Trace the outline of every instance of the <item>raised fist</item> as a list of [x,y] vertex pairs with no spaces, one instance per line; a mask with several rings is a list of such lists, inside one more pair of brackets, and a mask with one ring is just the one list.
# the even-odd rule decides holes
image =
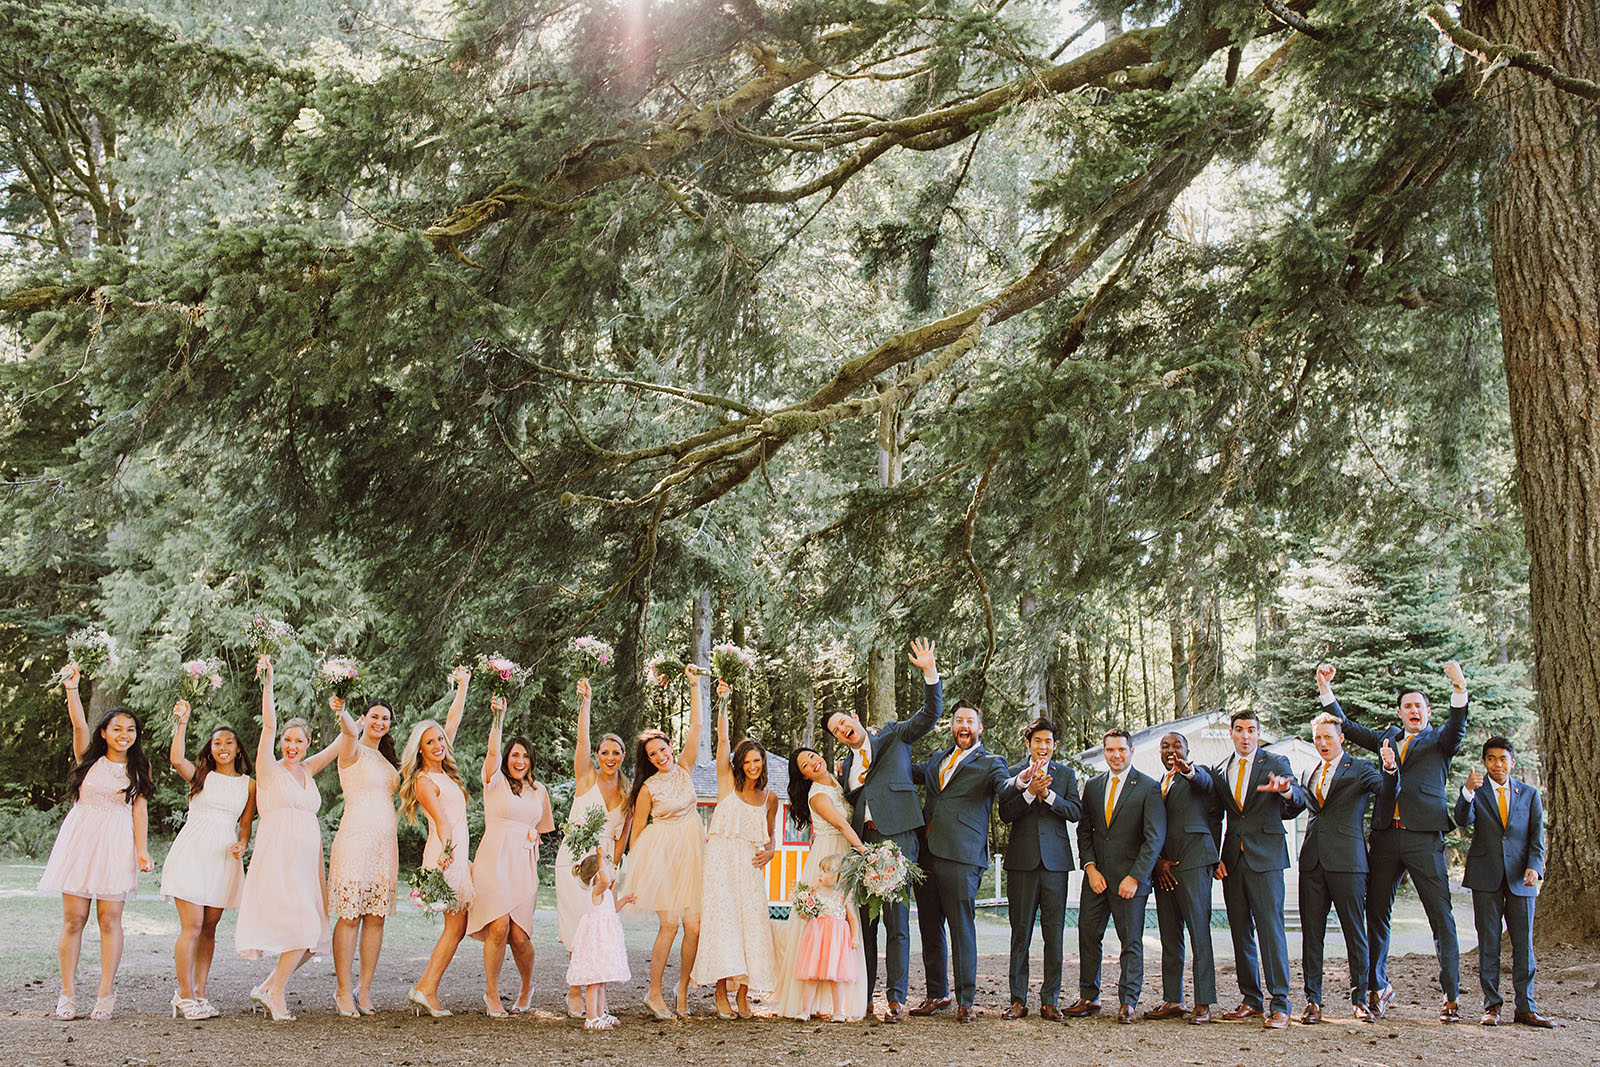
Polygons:
[[1464,691],[1466,687],[1466,681],[1461,667],[1458,661],[1452,660],[1444,664],[1444,673],[1451,683],[1453,689]]
[[1318,665],[1315,672],[1319,689],[1329,688],[1336,674],[1336,668],[1330,663],[1323,663]]
[[577,679],[576,688],[581,703],[588,703],[592,697],[592,688],[588,679],[585,677]]

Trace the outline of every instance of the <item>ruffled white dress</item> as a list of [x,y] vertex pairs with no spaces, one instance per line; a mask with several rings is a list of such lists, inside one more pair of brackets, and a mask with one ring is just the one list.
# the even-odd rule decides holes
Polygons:
[[700,946],[690,979],[696,984],[709,985],[725,979],[755,990],[768,991],[775,989],[775,962],[773,932],[768,910],[768,872],[753,863],[754,854],[765,846],[770,837],[766,803],[751,806],[732,791],[718,802],[712,816],[705,848]]

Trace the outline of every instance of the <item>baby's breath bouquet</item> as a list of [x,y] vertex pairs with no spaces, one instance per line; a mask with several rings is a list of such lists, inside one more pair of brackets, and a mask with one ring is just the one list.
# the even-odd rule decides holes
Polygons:
[[585,635],[572,639],[568,652],[576,659],[574,673],[580,676],[588,676],[597,666],[611,666],[615,655],[613,647],[604,641],[592,635]]
[[256,615],[245,625],[244,634],[245,641],[257,659],[264,655],[276,659],[288,645],[297,639],[296,631],[286,622]]
[[712,663],[719,680],[733,685],[741,680],[744,674],[756,666],[756,657],[753,651],[731,643],[721,643],[712,648]]
[[[115,639],[102,629],[91,627],[76,631],[67,638],[68,661],[77,666],[83,678],[97,678],[115,670],[120,664],[120,650]],[[60,687],[64,685],[65,677],[64,672],[58,671],[49,682],[49,687]]]

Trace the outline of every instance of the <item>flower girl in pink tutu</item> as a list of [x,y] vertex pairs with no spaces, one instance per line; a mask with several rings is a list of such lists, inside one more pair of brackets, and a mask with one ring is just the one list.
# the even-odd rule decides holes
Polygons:
[[[855,981],[860,931],[858,910],[840,889],[838,879],[839,855],[823,857],[818,866],[818,885],[807,897],[807,920],[796,950],[794,977],[803,983],[802,1018],[809,1018],[820,986],[828,985],[832,1005],[842,1004],[841,984]],[[841,1022],[846,1020],[836,1006],[832,1019]],[[800,906],[800,894],[796,894],[796,906]]]
[[619,1021],[607,1011],[606,983],[630,980],[623,929],[617,913],[619,908],[634,901],[632,893],[617,900],[612,893],[616,875],[611,861],[597,850],[589,853],[577,864],[574,873],[587,890],[586,906],[573,935],[567,978],[568,985],[584,987],[584,1026],[586,1030],[607,1030],[615,1027]]

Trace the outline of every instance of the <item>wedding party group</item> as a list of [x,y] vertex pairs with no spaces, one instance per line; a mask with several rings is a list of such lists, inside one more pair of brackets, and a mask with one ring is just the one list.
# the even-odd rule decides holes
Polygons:
[[[869,727],[847,711],[829,710],[821,724],[842,748],[836,763],[808,746],[789,755],[789,818],[811,841],[787,920],[770,920],[766,866],[774,859],[781,801],[768,784],[768,751],[754,738],[730,739],[726,681],[718,679],[717,802],[707,825],[691,777],[705,711],[698,667],[674,664],[690,681],[690,721],[680,744],[654,728],[637,736],[630,780],[624,739],[607,733],[591,746],[591,688],[579,679],[573,799],[554,866],[559,940],[568,953],[566,1011],[591,1031],[616,1027],[606,990],[632,980],[620,916],[632,913],[656,922],[644,1008],[659,1020],[688,1016],[690,985],[712,986],[719,1018],[751,1017],[753,993],[778,1017],[864,1020],[879,989],[878,930],[883,932],[884,1023],[951,1009],[963,1024],[976,1020],[976,895],[989,862],[992,810],[1010,827],[1003,861],[1011,935],[1008,1020],[1029,1014],[1031,945],[1037,923],[1045,945],[1038,1015],[1051,1021],[1100,1014],[1102,943],[1109,924],[1121,943],[1115,1019],[1133,1024],[1143,988],[1145,906],[1153,893],[1162,947],[1162,1000],[1143,1019],[1258,1020],[1266,1028],[1286,1028],[1291,1014],[1285,908],[1286,820],[1311,812],[1300,855],[1299,900],[1304,942],[1305,1025],[1323,1021],[1323,947],[1330,910],[1337,914],[1348,952],[1353,1019],[1382,1018],[1395,995],[1386,973],[1395,887],[1409,874],[1434,930],[1445,1023],[1458,1021],[1459,958],[1443,839],[1452,824],[1472,829],[1465,879],[1477,920],[1484,1026],[1501,1023],[1499,948],[1502,927],[1513,943],[1514,1022],[1549,1027],[1533,1000],[1532,921],[1545,844],[1539,791],[1511,776],[1516,754],[1508,738],[1491,738],[1451,804],[1446,781],[1467,726],[1467,686],[1458,664],[1445,666],[1452,692],[1447,722],[1435,726],[1423,692],[1402,693],[1396,723],[1375,729],[1348,718],[1332,694],[1333,666],[1316,671],[1323,711],[1312,724],[1321,763],[1297,779],[1285,758],[1262,750],[1256,715],[1241,710],[1229,722],[1234,754],[1213,768],[1192,762],[1181,733],[1161,739],[1162,777],[1136,771],[1126,730],[1104,733],[1105,772],[1078,786],[1076,771],[1056,756],[1057,728],[1043,717],[1024,728],[1025,755],[1014,764],[983,746],[983,710],[964,700],[951,709],[949,746],[920,761],[912,748],[945,714],[933,642],[914,639],[908,659],[924,676],[923,708],[907,719]],[[422,866],[408,877],[411,903],[441,914],[443,931],[406,997],[415,1012],[444,1017],[438,988],[465,937],[482,941],[485,1013],[498,1018],[531,1011],[540,836],[556,831],[549,793],[534,775],[532,741],[503,735],[506,699],[495,691],[485,759],[470,790],[453,754],[473,671],[457,666],[447,715],[415,723],[397,755],[390,703],[372,699],[357,718],[338,692],[329,701],[340,737],[315,753],[308,721],[276,715],[272,655],[259,655],[261,734],[252,757],[232,727],[217,727],[192,759],[187,751],[188,701],[176,703],[169,762],[189,785],[189,813],[161,868],[160,892],[178,911],[172,1015],[196,1021],[222,1014],[206,996],[220,917],[234,908],[237,953],[274,964],[249,997],[272,1020],[292,1021],[285,995],[294,971],[315,956],[332,954],[340,1016],[369,1015],[385,924],[401,902],[397,819],[427,824]],[[124,906],[152,864],[146,834],[153,775],[136,712],[113,707],[91,728],[79,696],[80,666],[61,669],[76,758],[67,783],[72,800],[38,888],[63,897],[58,1018],[80,1014],[75,975],[91,909],[101,932],[101,974],[90,1018],[114,1016]],[[1219,998],[1210,934],[1213,879],[1221,880],[1242,1002],[1213,1016]],[[1070,1006],[1061,1003],[1068,874],[1081,865],[1078,992]],[[336,764],[344,810],[324,864],[317,774]],[[927,984],[920,1004],[908,1006],[913,894]],[[508,949],[520,981],[509,1009],[499,987]],[[484,830],[474,849],[468,817],[473,791],[481,798]],[[675,943],[680,957],[673,1004],[662,988]],[[1346,740],[1379,756],[1376,765],[1347,754]],[[1192,997],[1183,994],[1186,939],[1192,961]]]

